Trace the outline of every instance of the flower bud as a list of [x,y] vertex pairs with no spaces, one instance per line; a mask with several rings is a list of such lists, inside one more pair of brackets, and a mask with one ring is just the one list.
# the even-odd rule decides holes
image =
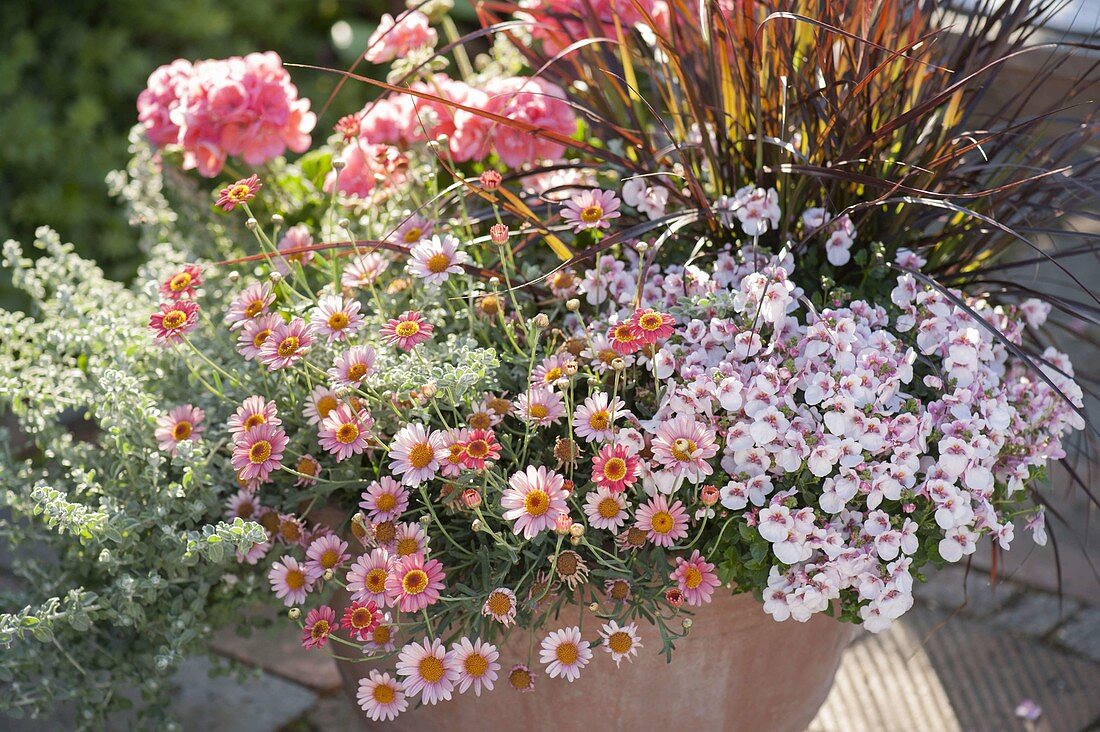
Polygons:
[[693,625],[693,620],[690,618],[683,618],[682,622],[682,626],[685,631],[689,631]]
[[269,279],[272,283],[277,284],[283,279],[282,274],[277,271],[274,271],[269,274]]
[[282,214],[271,214],[271,222],[277,226],[282,226],[284,221],[287,219],[284,219]]
[[571,517],[564,514],[558,516],[555,522],[555,532],[563,536],[569,534],[573,522]]
[[337,221],[337,226],[344,229],[349,229],[351,221],[347,218],[342,218]]
[[709,485],[704,485],[700,492],[700,500],[704,505],[709,507],[714,505],[718,502],[720,495],[719,491],[715,486]]
[[482,523],[480,519],[475,519],[471,525],[471,530],[476,533],[482,531]]
[[491,287],[495,288],[499,287],[500,283],[500,279],[496,276],[490,277],[489,283]]
[[421,387],[421,395],[425,400],[429,400],[435,397],[438,392],[438,386],[433,382],[429,382]]
[[237,283],[240,279],[240,273],[234,270],[228,273],[227,277],[230,283]]
[[577,362],[571,360],[564,363],[562,367],[564,373],[568,376],[575,376],[579,368]]
[[576,538],[579,538],[583,536],[585,532],[585,528],[583,524],[575,522],[570,526],[569,531],[570,535]]
[[580,308],[580,304],[579,300],[575,298],[572,298],[566,301],[566,309],[571,312],[577,312]]
[[476,489],[468,488],[462,494],[461,498],[465,506],[470,509],[476,509],[481,503],[481,495]]
[[626,367],[625,361],[621,357],[617,357],[612,360],[611,366],[613,370],[618,371],[623,371]]
[[334,573],[332,569],[328,567],[324,572],[322,576],[325,581],[330,581],[334,578]]
[[[562,490],[566,498],[567,498],[572,494],[575,489],[575,482],[569,479],[565,479],[562,486]],[[574,445],[575,448],[575,442]]]
[[636,244],[636,251],[640,254],[644,254],[649,248],[647,242],[641,241]]
[[681,607],[684,603],[684,597],[682,591],[678,588],[669,588],[665,593],[665,598],[670,607],[677,609]]
[[494,170],[486,170],[481,175],[479,180],[483,188],[490,191],[494,190],[501,184],[502,178],[501,174]]
[[421,524],[426,526],[431,524],[432,520],[432,516],[425,514],[418,519]]
[[334,170],[339,171],[343,170],[347,164],[345,160],[341,158],[333,158],[332,162],[332,166]]
[[288,615],[289,619],[294,620],[298,620],[301,615],[301,610],[297,607],[291,607],[288,611]]
[[574,536],[570,536],[569,540],[571,545],[576,546],[580,545],[582,541],[580,537]]
[[258,221],[253,217],[249,217],[245,222],[246,228],[250,230],[255,230],[258,226]]
[[492,242],[498,245],[503,245],[508,241],[509,235],[509,230],[507,225],[500,223],[493,225],[490,229],[490,237]]
[[533,326],[537,328],[544,329],[549,326],[549,319],[547,315],[543,313],[539,313],[531,321]]
[[597,602],[593,602],[589,604],[589,609],[591,612],[595,612],[599,610],[599,603]]

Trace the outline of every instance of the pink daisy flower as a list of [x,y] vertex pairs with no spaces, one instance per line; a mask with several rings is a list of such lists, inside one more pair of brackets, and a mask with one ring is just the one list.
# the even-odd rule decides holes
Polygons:
[[659,494],[638,508],[636,516],[636,525],[638,529],[647,532],[647,539],[654,544],[667,548],[672,546],[676,540],[682,539],[688,535],[688,519],[687,514],[682,503],[677,499],[670,507],[666,496]]
[[634,334],[630,327],[629,323],[624,322],[613,326],[606,336],[609,342],[613,351],[620,356],[625,356],[636,352],[645,346],[645,342],[640,338]]
[[499,460],[500,456],[500,445],[496,441],[494,432],[490,429],[472,429],[468,431],[463,430],[465,441],[465,449],[462,458],[464,464],[468,469],[479,470],[484,469],[487,463]]
[[578,678],[582,669],[591,661],[592,653],[589,642],[582,639],[579,627],[573,626],[552,632],[541,642],[540,662],[547,665],[547,674],[550,678],[561,677],[570,682]]
[[676,582],[688,606],[699,606],[710,602],[714,589],[721,585],[717,575],[714,571],[715,565],[706,561],[698,550],[694,550],[690,558],[686,560],[681,557],[676,558],[676,567],[669,577]]
[[713,430],[698,422],[692,416],[681,416],[672,420],[663,422],[658,425],[652,444],[654,458],[676,476],[689,478],[693,482],[698,482],[713,472],[713,468],[706,462],[717,454],[718,448]]
[[431,236],[433,223],[430,219],[418,214],[412,214],[404,219],[387,239],[390,242],[412,246]]
[[277,598],[283,599],[285,606],[290,607],[304,602],[314,583],[321,576],[308,570],[292,556],[284,556],[281,561],[275,562],[268,574],[268,579]]
[[354,258],[343,272],[341,278],[341,285],[346,288],[363,288],[371,286],[377,279],[389,266],[389,260],[382,254],[378,252],[370,252]]
[[231,463],[239,478],[247,482],[254,481],[265,482],[272,470],[280,468],[284,449],[289,441],[286,434],[281,428],[268,424],[262,424],[240,433],[235,439]]
[[438,285],[445,281],[453,274],[460,274],[464,271],[462,265],[469,263],[469,257],[456,237],[447,234],[442,237],[434,235],[429,239],[423,240],[411,248],[408,266],[409,273],[424,280],[427,285]]
[[620,492],[625,490],[633,485],[637,479],[639,464],[639,458],[625,445],[604,445],[593,460],[592,473],[592,478],[600,488]]
[[406,613],[416,613],[435,603],[440,598],[440,592],[445,586],[443,580],[445,576],[440,561],[433,559],[425,560],[420,553],[409,555],[394,561],[386,582],[386,592],[392,605]]
[[259,356],[260,361],[266,365],[271,372],[291,366],[300,360],[308,353],[313,341],[311,328],[302,318],[295,318],[289,323],[283,323],[277,324],[260,349]]
[[234,414],[228,421],[228,430],[234,438],[251,428],[264,424],[275,426],[281,425],[281,421],[278,417],[275,401],[267,401],[263,396],[253,395],[243,401]]
[[375,602],[370,601],[363,603],[353,601],[345,611],[342,621],[342,625],[353,639],[367,640],[375,628],[381,623],[382,615]]
[[639,309],[634,312],[627,324],[635,336],[646,344],[652,344],[668,338],[673,334],[675,322],[672,316],[652,309]]
[[306,552],[306,561],[305,565],[308,570],[314,571],[319,575],[323,574],[325,570],[335,570],[341,567],[351,557],[347,552],[348,544],[333,534],[327,534],[314,539],[310,544]]
[[200,437],[205,430],[203,423],[205,415],[203,410],[192,405],[188,404],[175,407],[166,414],[158,418],[154,436],[158,443],[158,448],[163,451],[175,456],[179,443]]
[[517,397],[514,407],[515,414],[525,421],[538,426],[548,426],[557,422],[565,415],[565,406],[560,393],[544,388],[533,388]]
[[259,563],[263,559],[273,546],[272,542],[268,541],[263,541],[252,545],[247,551],[243,553],[238,550],[236,556],[238,563],[251,565],[253,566]]
[[316,425],[328,417],[332,411],[339,407],[341,403],[333,390],[323,385],[317,385],[309,394],[306,405],[303,411],[303,416],[310,425]]
[[364,323],[364,318],[360,311],[361,305],[359,301],[352,299],[346,299],[339,295],[325,295],[320,298],[317,305],[311,312],[311,324],[315,332],[327,337],[330,342],[343,341],[363,327]]
[[162,283],[160,289],[161,293],[173,300],[178,300],[186,297],[195,298],[197,289],[202,283],[200,266],[194,265],[185,265],[183,269],[170,277]]
[[239,329],[249,321],[267,313],[268,309],[275,299],[272,287],[269,283],[255,283],[249,286],[231,302],[224,321],[233,330]]
[[391,547],[387,547],[398,559],[416,554],[426,555],[429,539],[426,528],[420,522],[401,522],[396,525],[394,538]]
[[224,515],[226,518],[231,519],[239,517],[246,520],[249,520],[259,516],[263,508],[257,496],[252,492],[245,490],[241,490],[229,498],[226,504]]
[[306,617],[302,633],[301,642],[303,648],[310,650],[323,647],[327,644],[330,635],[340,627],[333,609],[328,606],[322,606],[310,610]]
[[607,488],[599,487],[594,491],[590,491],[586,497],[584,510],[591,526],[595,528],[616,531],[625,524],[628,518],[627,503],[621,492],[613,491]]
[[304,454],[298,460],[294,468],[295,472],[299,474],[294,484],[295,487],[308,487],[316,484],[321,468],[320,462],[310,454]]
[[445,452],[445,456],[440,462],[440,474],[445,477],[454,477],[460,475],[464,467],[463,457],[466,449],[464,430],[460,429],[449,429],[440,432],[440,446]]
[[261,348],[276,327],[285,322],[281,316],[275,313],[265,313],[245,322],[237,337],[237,350],[246,360],[251,361],[259,357]]
[[341,404],[321,422],[318,436],[321,447],[328,452],[335,454],[337,461],[340,462],[364,451],[368,443],[368,433],[374,422],[364,410],[355,411],[349,404]]
[[448,653],[439,639],[426,638],[420,643],[412,642],[401,649],[396,666],[397,673],[405,678],[406,693],[410,695],[420,694],[422,703],[433,705],[442,700],[450,700],[455,682],[459,677],[460,671],[455,662],[452,654]]
[[458,686],[459,693],[464,693],[472,687],[476,696],[480,696],[483,687],[488,691],[492,690],[501,666],[498,662],[499,653],[495,645],[478,640],[471,642],[466,636],[452,645],[451,653],[455,664],[459,669]]
[[382,621],[370,632],[369,637],[364,643],[363,652],[373,654],[388,654],[393,652],[396,646],[396,641],[399,629],[397,625],[391,622],[390,613],[384,613]]
[[630,623],[620,627],[615,620],[611,620],[604,624],[599,632],[602,639],[602,646],[611,656],[617,667],[623,659],[630,660],[642,646],[638,637],[636,623]]
[[577,193],[565,203],[562,212],[563,219],[569,224],[574,226],[574,231],[578,233],[586,229],[604,229],[609,228],[611,219],[617,218],[621,215],[619,211],[620,201],[614,193],[609,191],[587,189]]
[[259,180],[258,175],[254,174],[247,178],[241,179],[221,190],[214,205],[228,212],[239,206],[253,199],[263,184]]
[[284,255],[273,259],[272,263],[275,270],[285,276],[290,270],[290,263],[296,262],[303,267],[313,260],[315,253],[305,249],[315,243],[307,226],[303,224],[298,224],[289,228],[277,244],[277,251]]
[[391,721],[407,709],[408,703],[406,699],[404,684],[387,673],[372,669],[367,677],[360,679],[356,698],[359,705],[369,718],[373,721]]
[[442,445],[442,435],[431,432],[421,423],[410,423],[404,427],[394,436],[390,446],[390,472],[400,476],[403,483],[410,486],[416,486],[423,482],[431,479],[439,470],[440,462],[446,458],[448,453]]
[[589,442],[605,442],[611,440],[614,435],[614,423],[618,417],[628,415],[625,403],[617,397],[611,399],[605,392],[596,392],[588,397],[575,411],[573,421],[575,434]]
[[157,343],[166,346],[176,344],[182,341],[185,334],[193,330],[197,324],[199,308],[197,304],[190,300],[179,300],[160,304],[160,311],[152,314],[149,319],[149,328],[154,331],[154,338]]
[[386,591],[386,586],[390,571],[391,560],[388,552],[377,547],[368,554],[362,554],[350,568],[346,577],[347,589],[352,595],[352,599],[358,602],[373,602],[382,607],[390,605]]
[[534,388],[545,388],[552,389],[564,380],[568,380],[568,375],[565,370],[565,365],[569,362],[574,360],[570,353],[550,355],[531,371],[530,382]]
[[387,344],[396,346],[405,351],[410,351],[417,345],[431,339],[434,327],[424,319],[418,311],[405,311],[398,319],[391,319],[380,331],[382,338]]
[[502,518],[514,522],[513,531],[517,535],[522,533],[526,539],[532,539],[542,531],[554,529],[557,518],[567,514],[566,495],[563,490],[564,479],[561,475],[542,467],[528,466],[525,471],[513,474],[509,481],[509,486],[503,493],[501,504],[505,511]]
[[372,371],[376,360],[376,353],[370,345],[360,345],[352,347],[335,358],[333,365],[327,372],[334,388],[349,387],[358,387]]
[[409,496],[408,490],[400,483],[388,476],[383,477],[369,484],[362,494],[359,506],[367,512],[367,516],[371,522],[396,521],[404,512],[408,508]]

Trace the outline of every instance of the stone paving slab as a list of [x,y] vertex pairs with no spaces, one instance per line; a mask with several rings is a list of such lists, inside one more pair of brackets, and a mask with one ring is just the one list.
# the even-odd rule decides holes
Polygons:
[[1044,593],[1033,592],[1020,595],[1012,604],[999,612],[990,619],[994,625],[1019,634],[1038,637],[1043,637],[1064,623],[1073,619],[1081,608],[1081,604],[1071,599]]
[[1019,590],[1015,585],[999,581],[994,584],[988,571],[973,566],[968,571],[966,566],[959,564],[927,572],[928,582],[915,584],[914,597],[940,610],[981,618],[988,617],[1010,605]]
[[322,692],[332,691],[340,687],[341,681],[338,670],[327,649],[308,651],[300,646],[300,634],[290,622],[279,619],[272,627],[256,630],[247,638],[238,635],[232,627],[223,629],[216,634],[210,645],[215,653],[241,662],[256,666],[271,674]]
[[[1075,652],[1083,655],[1095,661],[1100,662],[1100,609],[1091,608],[1082,612],[1070,621],[1058,632],[1057,637],[1058,642]],[[1096,693],[1100,696],[1100,690]]]

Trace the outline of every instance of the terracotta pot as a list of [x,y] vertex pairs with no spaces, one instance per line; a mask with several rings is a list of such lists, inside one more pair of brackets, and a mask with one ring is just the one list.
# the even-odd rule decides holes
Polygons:
[[[617,669],[608,653],[599,648],[577,682],[548,678],[541,667],[531,666],[538,675],[533,692],[521,693],[510,688],[505,677],[512,664],[527,660],[528,636],[520,630],[501,649],[501,670],[494,690],[476,698],[471,692],[434,706],[412,707],[394,721],[376,725],[376,729],[441,731],[528,730],[553,729],[557,731],[683,729],[696,730],[744,730],[754,732],[804,732],[829,693],[841,656],[852,636],[853,627],[819,614],[806,623],[774,621],[750,594],[718,597],[695,613],[690,635],[678,643],[670,666],[660,654],[660,640],[655,628],[639,627],[643,647],[636,658]],[[359,680],[370,671],[367,663],[338,662],[346,691],[354,702]],[[598,640],[590,613],[585,622],[585,639]],[[554,627],[572,625],[565,611]]]

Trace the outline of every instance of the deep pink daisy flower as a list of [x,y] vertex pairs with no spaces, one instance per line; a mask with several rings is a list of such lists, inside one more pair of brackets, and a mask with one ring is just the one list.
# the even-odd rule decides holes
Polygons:
[[176,455],[178,444],[186,440],[192,440],[201,436],[205,429],[203,422],[205,415],[204,411],[190,404],[176,407],[164,415],[158,418],[154,436],[158,443],[159,449],[172,455]]
[[417,613],[439,600],[440,592],[445,586],[443,581],[445,577],[441,563],[434,559],[425,560],[421,554],[417,553],[400,558],[393,563],[386,581],[386,591],[391,603],[402,612]]
[[214,205],[228,212],[233,210],[238,206],[252,200],[263,185],[260,181],[258,175],[254,174],[247,178],[239,180],[221,190]]
[[382,607],[390,606],[390,602],[386,590],[386,586],[392,563],[390,555],[385,549],[375,548],[370,553],[361,555],[351,567],[346,575],[347,589],[352,595],[352,599],[358,602],[373,602]]
[[276,327],[285,322],[278,313],[265,313],[245,322],[238,335],[237,342],[237,350],[246,360],[250,361],[257,358],[263,345]]
[[712,466],[707,462],[717,454],[718,448],[714,431],[705,425],[696,421],[692,416],[682,416],[659,424],[652,445],[654,459],[666,467],[670,472],[679,477],[686,477],[694,482],[698,482],[713,472]]
[[364,323],[364,318],[360,311],[361,305],[359,301],[345,298],[339,295],[327,295],[320,298],[317,305],[311,312],[311,324],[315,332],[326,337],[331,341],[344,341],[363,327]]
[[334,388],[349,387],[358,387],[372,371],[377,357],[373,348],[367,344],[352,347],[345,352],[336,356],[332,366],[327,372]]
[[365,640],[369,639],[372,632],[382,621],[382,613],[378,610],[378,606],[372,600],[365,603],[353,601],[345,611],[342,621],[342,625],[353,639]]
[[397,520],[408,507],[409,495],[407,488],[389,476],[384,476],[378,480],[373,482],[363,491],[359,505],[367,514],[368,519],[372,522],[393,521]]
[[715,571],[715,565],[706,561],[698,550],[694,550],[690,558],[686,560],[681,557],[676,558],[676,567],[669,577],[678,584],[688,606],[700,606],[710,601],[715,588],[719,587],[721,583]]
[[287,434],[279,427],[269,424],[260,424],[238,435],[235,441],[231,464],[241,480],[248,482],[254,481],[265,482],[272,471],[280,467],[284,449],[288,442]]
[[320,444],[323,449],[335,455],[338,463],[362,452],[367,448],[369,432],[374,422],[364,410],[355,411],[349,404],[341,404],[326,417],[321,423],[318,435]]
[[565,203],[562,212],[562,217],[566,222],[574,227],[574,231],[578,233],[586,229],[605,229],[610,227],[610,220],[622,216],[619,211],[620,203],[619,199],[614,193],[609,191],[588,189],[577,193]]
[[638,308],[627,323],[632,333],[646,344],[652,344],[668,338],[673,334],[675,322],[673,316],[650,309],[642,309]]
[[621,492],[633,485],[637,481],[639,462],[638,457],[625,445],[604,445],[593,460],[592,478],[600,488]]
[[225,323],[233,330],[239,329],[249,321],[267,313],[270,306],[275,301],[275,295],[269,282],[251,284],[232,301],[225,317]]
[[465,449],[462,457],[463,463],[468,469],[480,470],[486,467],[486,463],[495,461],[500,458],[500,446],[492,429],[472,429],[462,431],[465,444]]
[[397,347],[405,351],[410,351],[417,345],[431,339],[434,327],[424,319],[419,311],[405,311],[398,319],[391,319],[381,330],[381,336],[386,343]]
[[513,529],[515,534],[523,534],[526,539],[531,539],[543,531],[553,529],[558,518],[567,514],[566,496],[563,490],[564,478],[559,474],[548,470],[543,466],[528,466],[524,472],[518,472],[511,476],[508,487],[503,493],[501,504],[505,511],[502,518],[514,522]]
[[260,361],[266,365],[271,372],[293,365],[304,357],[308,353],[313,341],[312,329],[303,319],[296,318],[289,323],[281,323],[276,326],[260,348],[259,357]]
[[333,609],[328,606],[320,606],[309,611],[306,617],[302,633],[301,642],[303,648],[308,649],[322,648],[326,645],[331,634],[340,627]]
[[263,396],[255,395],[244,400],[233,415],[228,420],[228,430],[234,438],[240,434],[258,425],[269,424],[276,426],[281,425],[281,421],[277,415],[277,409],[274,401],[267,401]]
[[185,265],[182,269],[163,282],[160,288],[161,293],[173,300],[195,297],[197,289],[202,283],[201,275],[202,271],[198,265]]
[[658,546],[669,548],[678,540],[688,536],[688,517],[682,503],[678,500],[669,505],[666,496],[659,494],[638,508],[636,516],[636,527],[647,533],[648,540]]
[[149,319],[149,326],[154,332],[156,342],[165,346],[177,344],[182,341],[185,334],[193,330],[197,325],[199,306],[192,300],[179,300],[160,304],[160,311],[152,314]]

